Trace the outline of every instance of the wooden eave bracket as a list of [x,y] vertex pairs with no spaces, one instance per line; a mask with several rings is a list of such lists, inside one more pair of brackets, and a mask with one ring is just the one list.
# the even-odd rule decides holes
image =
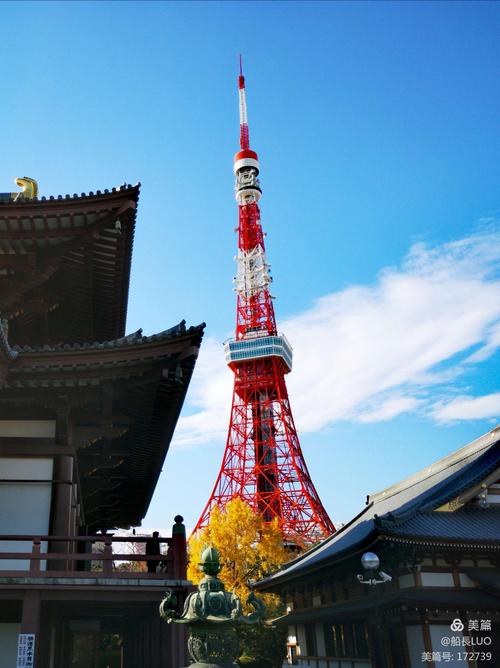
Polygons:
[[[69,228],[73,239],[51,246],[46,249],[39,249],[36,253],[36,259],[31,258],[28,263],[25,259],[25,264],[19,263],[19,273],[11,274],[5,279],[0,279],[0,285],[5,284],[0,291],[0,303],[2,303],[2,311],[5,317],[12,317],[12,311],[25,305],[17,306],[27,292],[46,283],[59,268],[64,255],[75,248],[81,247],[86,241],[98,239],[103,230],[112,225],[127,211],[136,209],[135,201],[129,199],[91,225],[79,228]],[[0,238],[11,238],[13,233],[0,232]],[[38,230],[36,236],[43,238],[48,235],[46,231]],[[11,258],[6,261],[10,268],[15,264]],[[0,268],[3,268],[3,257],[10,257],[0,255]],[[62,230],[59,235],[68,234],[68,230]]]

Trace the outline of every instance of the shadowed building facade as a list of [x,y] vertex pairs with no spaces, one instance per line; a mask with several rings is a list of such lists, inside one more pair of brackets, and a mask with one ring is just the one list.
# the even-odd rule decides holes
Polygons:
[[[331,537],[256,585],[257,590],[279,593],[287,607],[287,614],[275,621],[288,627],[288,656],[290,662],[314,668],[413,668],[444,665],[474,668],[498,665],[500,648],[500,427],[407,479],[377,494],[368,496],[365,509]],[[380,568],[392,577],[391,581],[371,586],[360,583],[356,575],[364,573],[359,559],[367,552],[374,552],[380,558]],[[455,619],[456,631],[449,628]]]
[[[168,553],[155,559],[159,572],[146,573],[143,537],[117,538],[109,530],[138,526],[145,515],[161,471],[190,380],[203,334],[203,325],[187,328],[184,321],[158,334],[144,337],[141,330],[125,336],[130,269],[139,187],[126,185],[109,191],[54,198],[0,200],[0,538],[0,668],[14,667],[20,640],[34,640],[36,668],[97,668],[102,665],[133,667],[175,666],[184,664],[184,643],[179,631],[160,624],[157,609],[166,586],[174,589],[181,601],[186,593],[186,545],[182,518],[176,518],[172,537],[160,537]],[[170,523],[178,508],[165,508],[165,520]]]

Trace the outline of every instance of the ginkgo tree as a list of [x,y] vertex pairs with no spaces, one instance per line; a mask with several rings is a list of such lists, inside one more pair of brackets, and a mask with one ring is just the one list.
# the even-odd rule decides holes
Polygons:
[[[277,522],[267,523],[252,508],[239,498],[234,498],[221,510],[216,506],[211,512],[209,524],[189,539],[189,555],[188,578],[196,584],[200,581],[203,575],[199,568],[202,553],[206,546],[214,546],[221,556],[222,569],[219,575],[228,591],[234,591],[244,603],[250,591],[248,583],[260,579],[286,562],[290,557],[283,545],[283,538]],[[273,597],[269,602],[277,597]]]
[[[246,503],[239,498],[235,498],[228,503],[223,510],[216,507],[212,510],[208,524],[189,539],[189,553],[188,578],[197,585],[203,576],[199,568],[202,552],[208,546],[216,547],[220,555],[222,568],[218,576],[223,581],[227,591],[234,591],[244,604],[251,590],[249,585],[253,581],[257,581],[289,560],[291,556],[283,544],[283,538],[277,520],[268,523]],[[248,663],[265,666],[280,665],[285,647],[283,634],[275,629],[249,627],[242,630],[242,651],[247,655]],[[266,605],[268,618],[276,617],[283,612],[279,598],[275,594],[258,594]]]

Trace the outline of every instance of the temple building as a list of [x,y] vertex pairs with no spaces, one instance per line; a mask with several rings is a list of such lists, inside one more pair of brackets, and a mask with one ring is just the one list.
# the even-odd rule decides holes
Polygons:
[[[61,197],[0,197],[0,668],[31,666],[38,668],[153,668],[176,667],[184,663],[183,633],[160,622],[157,606],[167,587],[174,590],[181,602],[187,591],[185,530],[180,516],[176,517],[172,537],[158,537],[166,554],[159,556],[156,550],[145,550],[145,537],[117,537],[115,529],[139,526],[150,504],[188,387],[205,327],[186,327],[184,321],[154,336],[144,336],[141,330],[125,336],[130,269],[140,185],[125,185],[109,191]],[[179,508],[165,508],[165,524],[171,524]]]
[[[500,648],[500,426],[492,431],[402,482],[367,498],[366,507],[352,520],[329,538],[256,585],[257,590],[279,593],[286,604],[287,614],[275,621],[288,628],[288,662],[313,668],[412,668],[443,665],[474,668],[498,665]],[[365,566],[374,560],[374,569],[364,570],[360,558],[371,552]]]

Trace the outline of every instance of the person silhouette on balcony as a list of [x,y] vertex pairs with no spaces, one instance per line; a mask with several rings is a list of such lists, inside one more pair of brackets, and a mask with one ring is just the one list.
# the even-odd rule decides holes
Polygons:
[[[159,533],[158,531],[154,531],[151,537],[147,539],[146,544],[146,556],[160,556],[160,546]],[[157,561],[153,561],[147,560],[147,567],[148,573],[155,573],[157,569],[159,562]]]

